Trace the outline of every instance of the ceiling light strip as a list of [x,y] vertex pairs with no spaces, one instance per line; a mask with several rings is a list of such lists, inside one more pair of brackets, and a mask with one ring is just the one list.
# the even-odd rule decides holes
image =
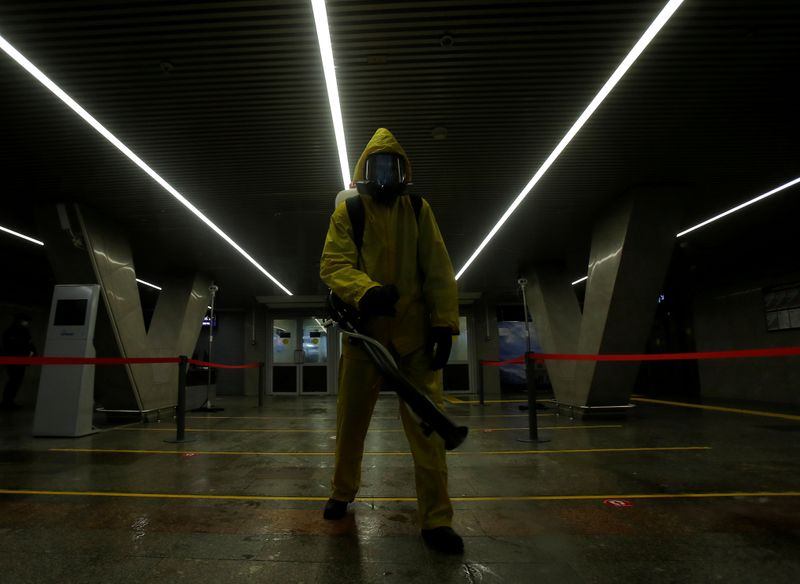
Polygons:
[[750,200],[724,212],[685,230],[677,234],[676,237],[680,237],[700,228],[710,223],[735,212],[770,196],[800,183],[800,177],[795,179],[771,190]]
[[349,188],[351,180],[346,147],[345,137],[334,62],[329,28],[324,0],[312,0],[312,4],[320,53],[323,65],[325,79],[339,157],[344,190]]
[[44,247],[44,242],[22,234],[7,228],[0,226],[0,231],[4,232],[9,234],[39,245]]
[[628,70],[635,61],[683,2],[685,0],[670,0],[617,68],[585,110],[541,166],[529,182],[517,197],[457,274],[456,279],[460,278],[463,274],[542,177]]
[[105,138],[202,221],[287,294],[293,294],[284,286],[231,238],[143,161],[84,109],[0,35],[0,48],[68,106]]
[[162,289],[162,288],[156,285],[140,279],[136,277],[136,282],[140,283],[141,284],[155,289],[159,291],[163,290]]

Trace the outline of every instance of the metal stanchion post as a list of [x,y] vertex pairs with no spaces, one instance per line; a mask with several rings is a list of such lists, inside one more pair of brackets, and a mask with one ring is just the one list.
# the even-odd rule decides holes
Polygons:
[[527,391],[529,430],[528,438],[519,438],[518,440],[522,442],[534,442],[539,443],[550,442],[549,438],[540,437],[538,431],[538,426],[536,402],[536,397],[537,391],[534,367],[535,360],[530,353],[526,353],[525,360],[527,384]]
[[193,441],[195,439],[186,439],[185,434],[186,393],[186,376],[188,361],[188,357],[184,355],[179,356],[178,389],[178,401],[176,409],[176,440],[165,440],[165,442],[174,443],[181,443]]
[[264,372],[265,366],[264,362],[260,362],[258,370],[258,389],[257,387],[258,395],[258,407],[261,408],[263,407],[264,393]]
[[526,295],[527,279],[521,278],[517,280],[522,293],[527,339],[527,350],[525,354],[525,361],[526,373],[529,428],[529,435],[527,439],[520,438],[519,441],[526,442],[534,442],[538,443],[549,442],[549,438],[543,438],[538,435],[538,426],[536,400],[535,360],[531,358],[531,341],[529,320]]
[[479,401],[481,406],[485,406],[484,397],[484,384],[483,375],[484,373],[483,366],[480,362],[478,365],[478,379]]
[[[214,282],[208,288],[210,293],[209,320],[210,318],[208,344],[208,362],[213,362],[213,357],[212,348],[214,337],[215,314],[216,306],[215,299],[219,288]],[[212,368],[209,364],[208,369],[206,402],[199,408],[194,411],[215,412],[224,411],[224,408],[213,406],[216,396],[216,386],[213,393],[211,389],[212,381]]]
[[185,421],[186,399],[186,380],[187,374],[186,372],[188,363],[186,355],[181,355],[179,365],[179,379],[178,400],[176,422],[177,429],[176,440],[182,442],[185,438]]
[[528,412],[529,426],[529,439],[532,441],[539,441],[538,430],[538,423],[536,411],[536,397],[537,391],[534,368],[535,362],[530,353],[526,353],[525,359],[527,386]]

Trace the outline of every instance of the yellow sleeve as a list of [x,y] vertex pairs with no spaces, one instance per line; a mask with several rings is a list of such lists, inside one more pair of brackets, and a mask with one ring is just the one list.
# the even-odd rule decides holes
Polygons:
[[367,290],[380,284],[374,281],[364,272],[358,269],[358,252],[353,237],[352,227],[347,213],[345,204],[341,203],[331,217],[329,228],[322,254],[320,265],[320,276],[323,282],[348,304],[357,307],[361,298]]
[[433,212],[428,202],[423,199],[418,222],[419,234],[418,251],[420,266],[423,276],[423,293],[430,318],[430,325],[436,327],[450,327],[454,334],[459,334],[458,290],[452,265],[444,242],[434,217]]

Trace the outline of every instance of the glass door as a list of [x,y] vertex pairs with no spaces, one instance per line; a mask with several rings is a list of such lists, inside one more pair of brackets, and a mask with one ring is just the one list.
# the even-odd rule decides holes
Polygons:
[[273,327],[271,392],[274,393],[293,394],[297,393],[297,383],[298,375],[297,358],[298,330],[297,319],[274,319]]
[[326,329],[321,325],[321,321],[318,317],[303,318],[299,321],[302,327],[302,363],[299,367],[300,371],[300,378],[298,384],[300,393],[328,393],[328,339]]
[[328,347],[327,331],[321,324],[321,318],[307,317],[276,319],[272,320],[273,336],[271,363],[271,379],[270,392],[276,394],[323,394],[329,392]]
[[468,320],[466,316],[459,316],[460,336],[454,336],[452,348],[448,362],[443,371],[443,385],[445,393],[469,393],[472,385],[472,359],[470,359],[471,347],[468,325]]

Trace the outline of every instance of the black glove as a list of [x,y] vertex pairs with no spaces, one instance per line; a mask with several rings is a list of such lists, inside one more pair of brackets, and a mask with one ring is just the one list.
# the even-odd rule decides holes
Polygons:
[[432,327],[429,332],[427,342],[427,351],[432,357],[431,369],[434,371],[444,368],[447,363],[452,347],[452,330],[448,327]]
[[359,309],[364,316],[388,316],[392,317],[396,315],[395,303],[399,300],[399,294],[395,285],[388,285],[384,286],[377,286],[369,289],[363,296],[359,302]]

